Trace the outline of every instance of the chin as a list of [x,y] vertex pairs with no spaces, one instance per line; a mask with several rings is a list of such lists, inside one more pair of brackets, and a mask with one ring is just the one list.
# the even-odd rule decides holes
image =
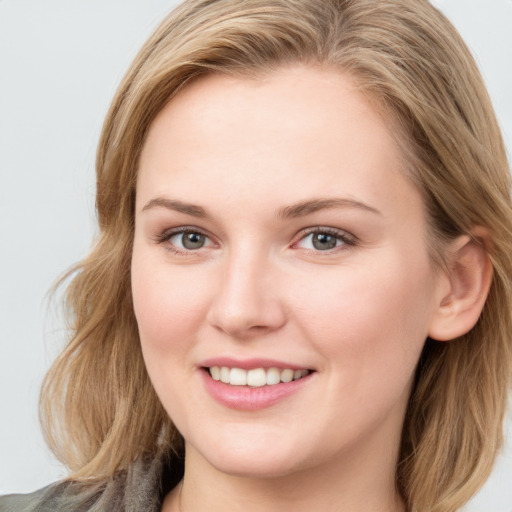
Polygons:
[[213,460],[209,460],[210,463],[216,470],[229,475],[243,478],[262,479],[283,477],[292,474],[298,470],[297,465],[288,461],[284,461],[271,457],[258,458],[258,460],[248,460],[247,457],[241,457],[221,455]]
[[196,444],[195,452],[210,465],[220,472],[234,476],[249,478],[269,478],[286,476],[304,468],[307,459],[297,448],[297,444],[293,446],[282,443],[281,440],[274,442],[269,441],[265,436],[255,439],[246,438],[237,439],[235,435],[230,438]]

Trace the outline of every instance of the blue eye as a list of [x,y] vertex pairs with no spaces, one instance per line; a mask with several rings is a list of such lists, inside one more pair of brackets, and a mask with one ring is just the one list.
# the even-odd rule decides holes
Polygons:
[[210,238],[201,232],[191,229],[185,229],[180,229],[165,233],[158,237],[158,242],[167,244],[169,248],[177,252],[181,252],[185,253],[191,251],[196,251],[205,248],[210,247],[213,243]]
[[179,247],[188,250],[195,250],[204,247],[207,239],[207,237],[201,233],[195,232],[182,232],[174,235],[169,238],[170,242]]
[[355,245],[355,240],[346,233],[327,229],[321,228],[311,232],[307,233],[295,246],[305,249],[324,252],[332,250],[345,245]]

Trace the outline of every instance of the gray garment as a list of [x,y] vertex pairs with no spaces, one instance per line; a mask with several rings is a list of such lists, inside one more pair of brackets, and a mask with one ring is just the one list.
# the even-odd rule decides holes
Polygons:
[[[160,512],[163,497],[166,492],[162,487],[162,483],[167,480],[165,458],[154,459],[140,459],[131,464],[127,470],[121,472],[113,479],[107,482],[91,484],[74,481],[65,481],[56,483],[30,494],[15,494],[0,497],[0,512]],[[177,472],[172,478],[172,484],[169,489],[176,484],[180,476]]]

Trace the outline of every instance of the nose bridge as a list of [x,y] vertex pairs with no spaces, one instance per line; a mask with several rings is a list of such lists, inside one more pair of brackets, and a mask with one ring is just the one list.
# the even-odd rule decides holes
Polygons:
[[284,312],[277,287],[277,283],[272,281],[272,264],[269,257],[268,252],[255,248],[251,242],[232,248],[226,256],[223,262],[223,269],[209,313],[210,323],[219,329],[231,335],[242,336],[274,330],[284,323]]

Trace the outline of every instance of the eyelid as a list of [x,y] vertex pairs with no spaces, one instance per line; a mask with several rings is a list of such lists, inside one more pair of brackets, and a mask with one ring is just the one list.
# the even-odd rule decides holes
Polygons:
[[[290,247],[298,249],[297,245],[309,235],[319,233],[325,233],[334,236],[343,242],[342,245],[329,250],[303,249],[306,251],[316,254],[323,254],[327,255],[332,254],[341,250],[346,250],[358,244],[359,240],[356,236],[342,229],[325,226],[315,226],[301,230],[295,237]],[[205,230],[196,226],[188,225],[184,225],[164,230],[154,236],[155,243],[164,244],[170,240],[173,236],[183,233],[191,232],[200,234],[207,238],[214,246],[218,244],[212,236]],[[172,244],[168,244],[167,249],[177,254],[184,255],[192,255],[196,254],[202,249],[207,249],[210,245],[193,250],[181,249]]]
[[[217,245],[213,237],[205,230],[194,226],[184,225],[186,226],[180,226],[173,228],[167,229],[155,235],[154,238],[155,243],[160,244],[166,244],[174,236],[184,233],[197,233],[202,235],[210,241],[213,245]],[[207,249],[211,245],[194,250],[178,248],[172,244],[169,244],[165,247],[172,252],[181,255],[192,255],[198,252],[202,249]]]
[[325,233],[333,236],[341,240],[343,243],[341,247],[336,247],[332,249],[323,251],[319,250],[305,249],[307,251],[317,254],[323,254],[327,255],[341,250],[345,250],[358,244],[359,240],[356,236],[342,229],[324,226],[316,226],[314,227],[306,228],[297,234],[293,243],[292,244],[292,248],[296,248],[298,244],[308,236],[312,234]]

